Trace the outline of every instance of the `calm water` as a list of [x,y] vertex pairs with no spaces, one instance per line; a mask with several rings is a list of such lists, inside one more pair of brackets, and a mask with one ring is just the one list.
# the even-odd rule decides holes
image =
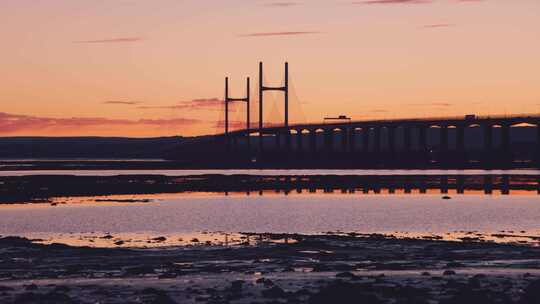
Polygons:
[[89,176],[104,176],[127,175],[154,175],[177,176],[212,174],[235,175],[239,174],[276,176],[283,175],[381,175],[540,175],[540,170],[536,169],[496,170],[396,170],[365,170],[361,169],[349,170],[325,170],[300,169],[280,170],[259,170],[247,169],[245,170],[32,170],[10,171],[0,171],[0,176],[18,176],[41,175],[66,175]]
[[386,232],[413,232],[440,233],[464,230],[468,231],[535,230],[540,229],[540,198],[535,195],[463,195],[451,194],[452,200],[444,200],[437,194],[413,195],[335,194],[267,195],[238,195],[226,196],[218,194],[170,194],[166,195],[143,195],[114,197],[124,199],[128,198],[151,199],[150,203],[100,203],[91,198],[56,199],[68,203],[55,206],[45,204],[0,206],[0,234],[6,235],[42,232],[47,233],[79,233],[100,232],[121,233],[148,232],[161,234],[172,233],[186,233],[200,231],[317,233],[329,231]]
[[[412,194],[404,194],[402,190],[390,195],[386,189],[383,194],[348,193],[291,193],[286,195],[269,191],[259,196],[256,191],[249,195],[243,194],[191,193],[136,195],[127,195],[108,197],[55,198],[53,204],[32,204],[0,205],[0,235],[43,236],[59,240],[68,234],[72,240],[82,240],[84,235],[102,235],[108,233],[127,236],[131,239],[136,239],[135,235],[149,236],[166,235],[195,235],[201,231],[222,232],[322,233],[332,231],[375,233],[445,234],[458,231],[474,231],[485,233],[508,231],[530,235],[540,236],[540,197],[535,187],[534,191],[512,190],[510,195],[504,195],[498,190],[489,195],[484,195],[482,190],[467,190],[465,194],[458,194],[450,189],[450,199],[443,199],[443,194],[435,189],[429,190],[427,194],[421,194],[414,190]],[[128,174],[160,174],[172,176],[207,174],[298,175],[496,175],[504,174],[539,175],[540,170],[306,170],[194,170],[64,171],[32,171],[0,172],[1,176],[63,174],[106,176]],[[125,202],[132,199],[149,201],[147,202]]]

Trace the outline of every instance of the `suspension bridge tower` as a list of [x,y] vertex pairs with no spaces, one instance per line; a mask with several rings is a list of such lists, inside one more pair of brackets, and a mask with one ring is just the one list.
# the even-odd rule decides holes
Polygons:
[[289,120],[289,73],[288,62],[285,63],[285,76],[284,85],[280,87],[275,87],[265,86],[263,79],[263,62],[259,62],[259,149],[262,153],[263,149],[263,133],[264,123],[263,119],[264,91],[279,91],[284,93],[284,126],[287,132],[286,137],[287,142],[289,146],[290,140],[290,133],[288,132]]
[[225,105],[225,133],[227,149],[229,149],[230,145],[229,130],[230,132],[229,125],[229,103],[234,102],[245,102],[247,107],[246,112],[246,128],[245,133],[246,131],[248,150],[249,150],[251,145],[250,136],[250,79],[251,78],[247,77],[246,84],[246,96],[243,98],[231,98],[229,95],[229,79],[227,76],[225,79],[225,101],[224,99]]

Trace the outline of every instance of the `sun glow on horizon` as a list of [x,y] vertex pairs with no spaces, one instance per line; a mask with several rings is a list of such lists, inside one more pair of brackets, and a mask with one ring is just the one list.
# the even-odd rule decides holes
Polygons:
[[[327,116],[347,115],[355,119],[388,119],[417,117],[533,113],[540,113],[540,39],[540,2],[533,0],[509,1],[480,1],[435,0],[418,3],[381,3],[377,1],[344,2],[319,0],[284,5],[274,1],[140,1],[136,0],[108,1],[80,1],[56,0],[45,3],[27,0],[5,0],[0,5],[0,15],[4,25],[0,30],[5,47],[0,50],[0,63],[3,68],[0,90],[0,136],[122,136],[139,137],[212,134],[222,132],[223,84],[225,75],[231,77],[231,96],[244,95],[245,76],[252,79],[252,123],[257,124],[257,62],[265,61],[265,83],[278,86],[283,80],[283,62],[288,61],[291,67],[293,122],[318,122]],[[281,122],[283,113],[280,94],[267,95],[266,118],[269,122]],[[236,128],[244,126],[245,108],[239,104],[233,110],[231,119]]]

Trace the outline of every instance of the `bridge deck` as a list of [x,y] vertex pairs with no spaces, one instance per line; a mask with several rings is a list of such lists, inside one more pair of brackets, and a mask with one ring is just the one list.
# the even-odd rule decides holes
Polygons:
[[[283,126],[269,126],[262,129],[264,133],[272,134],[284,130],[310,130],[336,128],[388,127],[409,126],[409,127],[426,126],[453,126],[464,125],[468,126],[475,125],[501,125],[503,124],[508,125],[525,124],[540,125],[540,114],[517,114],[515,115],[501,115],[479,116],[468,119],[464,116],[446,117],[411,118],[393,119],[363,120],[359,120],[331,123],[323,123],[319,122],[315,123],[292,124],[287,127]],[[246,133],[245,129],[230,132],[231,135],[241,135]],[[249,132],[257,133],[260,129],[254,128]]]

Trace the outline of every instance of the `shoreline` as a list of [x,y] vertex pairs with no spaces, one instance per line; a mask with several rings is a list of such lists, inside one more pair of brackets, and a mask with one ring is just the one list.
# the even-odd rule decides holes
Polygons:
[[200,175],[172,176],[160,175],[127,175],[93,176],[58,175],[0,176],[0,203],[48,202],[54,197],[69,197],[150,194],[195,192],[232,193],[237,192],[252,193],[262,195],[264,191],[273,191],[285,193],[311,193],[319,191],[349,193],[371,193],[380,194],[384,191],[390,194],[398,192],[426,194],[430,191],[438,191],[442,196],[454,191],[458,194],[463,194],[467,191],[475,191],[490,194],[497,192],[507,196],[513,191],[525,191],[532,194],[540,194],[540,175],[500,174],[456,175],[257,175],[235,174],[230,175],[214,174]]
[[160,159],[49,159],[12,160],[8,159],[0,159],[0,171],[51,170],[315,170],[319,169],[324,170],[424,170],[514,170],[526,169],[539,170],[540,166],[533,161],[521,162],[517,161],[511,164],[489,162],[449,163],[431,163],[419,164],[404,162],[397,164],[377,164],[376,162],[359,164],[348,161],[340,161],[331,162],[325,165],[318,160],[311,163],[300,163],[288,162],[284,164],[270,163],[266,164],[250,163],[231,163],[226,165],[213,163],[204,164],[191,162]]

